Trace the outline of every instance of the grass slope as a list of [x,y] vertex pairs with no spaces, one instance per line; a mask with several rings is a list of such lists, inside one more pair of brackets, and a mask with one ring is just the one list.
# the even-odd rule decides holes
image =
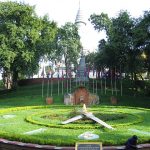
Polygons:
[[[25,106],[42,105],[46,104],[45,103],[45,99],[47,96],[47,85],[45,84],[42,98],[42,88],[41,84],[38,85],[24,86],[18,87],[18,89],[14,91],[1,91],[0,94],[0,107],[4,108],[5,107]],[[119,90],[116,96],[116,94],[114,91],[114,96],[117,97],[118,101],[118,104],[116,105],[125,106],[130,106],[137,107],[150,108],[150,97],[148,97],[141,95],[126,95],[125,95],[123,91],[123,96],[120,96],[120,92]],[[60,82],[59,97],[58,95],[58,91],[57,84],[53,85],[53,92],[52,94],[54,98],[54,104],[63,104],[63,95],[68,92],[67,91],[66,87],[64,85],[63,93],[62,95],[61,83]],[[99,88],[97,91],[97,93],[100,98],[100,104],[103,105],[111,105],[110,101],[110,97],[112,96],[111,90],[107,89],[107,93],[105,95],[104,90],[104,88],[102,92]],[[92,94],[93,91],[92,86],[90,86],[88,85],[87,87]],[[71,91],[73,92],[75,88],[72,88],[76,86],[77,85],[72,85]],[[49,88],[49,96],[51,92]]]

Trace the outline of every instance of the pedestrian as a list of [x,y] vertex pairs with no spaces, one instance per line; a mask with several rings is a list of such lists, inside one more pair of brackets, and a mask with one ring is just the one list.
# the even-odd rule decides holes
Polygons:
[[138,137],[135,135],[134,135],[130,138],[129,138],[125,144],[125,150],[137,150],[138,148],[137,147]]

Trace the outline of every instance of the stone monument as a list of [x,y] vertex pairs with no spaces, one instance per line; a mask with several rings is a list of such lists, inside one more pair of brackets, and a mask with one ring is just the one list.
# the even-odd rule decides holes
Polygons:
[[86,70],[85,56],[82,55],[80,59],[79,65],[77,71],[76,78],[76,82],[84,82],[87,81],[85,82],[89,81],[88,77],[87,68]]
[[88,75],[86,67],[85,58],[84,54],[86,53],[86,44],[84,38],[86,34],[85,31],[86,23],[86,19],[84,17],[83,12],[80,6],[80,2],[79,4],[79,8],[76,16],[75,23],[77,25],[79,34],[80,35],[80,39],[82,46],[81,56],[78,68],[77,69],[76,78],[76,82],[84,82],[86,81],[87,83],[88,79]]
[[93,94],[88,91],[89,90],[84,87],[85,86],[80,85],[80,86],[76,88],[74,92],[71,94],[64,95],[64,104],[67,105],[73,105],[86,104],[88,106],[92,105],[96,105],[99,104],[99,96],[97,94]]

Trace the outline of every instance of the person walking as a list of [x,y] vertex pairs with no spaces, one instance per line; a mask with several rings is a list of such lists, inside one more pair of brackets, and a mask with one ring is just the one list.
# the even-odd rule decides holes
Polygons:
[[137,150],[138,148],[137,147],[138,137],[135,135],[134,135],[130,138],[129,138],[125,144],[125,150]]

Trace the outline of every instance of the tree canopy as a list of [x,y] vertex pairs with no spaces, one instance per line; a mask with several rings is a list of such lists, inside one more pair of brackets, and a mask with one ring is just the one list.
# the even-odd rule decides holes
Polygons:
[[[102,39],[99,43],[99,52],[97,55],[96,63],[98,69],[99,65],[102,65],[109,68],[117,67],[119,69],[120,65],[122,65],[122,71],[131,74],[132,78],[136,80],[136,75],[139,73],[143,72],[144,66],[144,61],[141,55],[143,51],[145,52],[147,57],[147,53],[146,49],[148,49],[149,43],[149,34],[150,34],[147,29],[148,29],[150,17],[150,13],[149,12],[145,12],[143,16],[136,19],[131,17],[129,13],[127,11],[123,11],[121,10],[118,15],[118,16],[113,18],[109,18],[107,14],[102,13],[99,15],[94,14],[90,16],[90,20],[96,30],[101,31],[103,30],[106,31],[107,39]],[[147,65],[148,63],[148,58],[147,60]]]
[[27,74],[27,72],[34,72],[38,66],[39,61],[41,57],[48,53],[49,54],[50,54],[52,50],[51,46],[54,39],[57,32],[57,26],[55,22],[51,21],[48,20],[48,17],[39,18],[36,14],[33,6],[29,6],[29,5],[23,3],[11,2],[0,2],[0,57],[0,66],[3,70],[4,72],[3,77],[8,80],[12,80],[12,85],[16,87],[16,82],[18,78],[18,73],[25,74]]
[[72,23],[68,22],[66,24],[59,29],[57,37],[57,56],[60,58],[62,58],[63,55],[65,59],[65,63],[66,69],[71,67],[72,63],[75,67],[77,64],[77,62],[81,49],[80,37],[78,33],[78,29],[76,25]]

